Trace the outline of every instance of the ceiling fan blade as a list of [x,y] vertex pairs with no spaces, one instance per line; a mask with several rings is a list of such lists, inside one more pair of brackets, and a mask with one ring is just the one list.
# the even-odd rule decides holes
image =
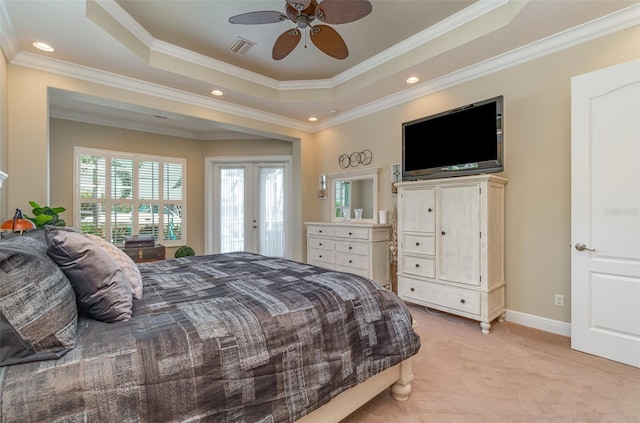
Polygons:
[[314,25],[310,31],[310,36],[311,40],[315,46],[326,54],[340,60],[345,59],[349,54],[348,49],[345,42],[335,29],[327,25]]
[[297,45],[301,38],[301,32],[296,28],[286,31],[280,35],[274,44],[272,52],[272,58],[275,60],[280,60],[287,56]]
[[259,24],[264,24],[275,23],[287,20],[287,16],[281,12],[273,11],[256,11],[237,15],[229,18],[229,22],[233,24],[244,24],[248,25]]
[[351,1],[339,0],[323,0],[318,6],[316,10],[316,17],[323,22],[331,24],[340,24],[352,22],[367,16],[372,10],[372,4],[366,0],[355,0]]
[[307,8],[311,2],[311,0],[286,0],[287,4],[299,11],[301,11]]

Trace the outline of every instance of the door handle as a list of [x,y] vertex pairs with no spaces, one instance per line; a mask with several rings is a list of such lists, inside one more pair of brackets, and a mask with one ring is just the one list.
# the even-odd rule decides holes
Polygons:
[[585,251],[585,250],[593,252],[595,251],[595,249],[591,249],[587,247],[584,243],[576,243],[575,245],[575,249],[578,251]]

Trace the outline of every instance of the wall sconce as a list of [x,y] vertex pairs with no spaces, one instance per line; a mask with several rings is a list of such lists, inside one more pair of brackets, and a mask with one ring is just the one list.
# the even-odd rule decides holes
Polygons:
[[318,197],[323,200],[327,198],[326,195],[326,174],[324,174],[319,176],[319,186]]
[[24,218],[21,208],[17,208],[15,214],[13,218],[6,221],[0,226],[0,230],[5,231],[18,232],[21,234],[25,231],[35,229],[36,225],[31,221]]

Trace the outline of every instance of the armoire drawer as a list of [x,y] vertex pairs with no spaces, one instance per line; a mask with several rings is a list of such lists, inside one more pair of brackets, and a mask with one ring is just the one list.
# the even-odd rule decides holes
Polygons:
[[407,273],[425,277],[434,278],[435,276],[435,261],[433,258],[419,257],[414,256],[404,255],[402,259],[403,266],[402,268],[405,273]]
[[430,235],[403,234],[403,248],[405,252],[411,253],[431,255],[435,255],[435,237]]
[[456,287],[444,285],[437,283],[413,279],[399,276],[399,284],[400,296],[410,301],[411,298],[460,311],[476,315],[480,315],[481,311],[481,293],[477,291],[468,290]]

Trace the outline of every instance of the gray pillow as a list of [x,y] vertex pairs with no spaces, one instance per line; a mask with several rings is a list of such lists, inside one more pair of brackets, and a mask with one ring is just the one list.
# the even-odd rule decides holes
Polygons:
[[13,237],[9,239],[0,241],[0,366],[4,366],[33,361],[57,359],[76,346],[77,311],[74,291],[65,275],[49,257],[37,248],[32,237]]
[[60,227],[45,227],[45,238],[47,242],[47,253],[66,275],[71,283],[76,294],[78,309],[92,318],[106,322],[124,321],[131,318],[132,310],[132,290],[121,268],[109,255],[106,251],[82,234],[72,228]]
[[110,242],[102,238],[92,234],[84,234],[87,237],[105,250],[121,268],[132,289],[134,298],[138,299],[142,298],[143,287],[141,274],[137,266],[130,257],[119,248]]

